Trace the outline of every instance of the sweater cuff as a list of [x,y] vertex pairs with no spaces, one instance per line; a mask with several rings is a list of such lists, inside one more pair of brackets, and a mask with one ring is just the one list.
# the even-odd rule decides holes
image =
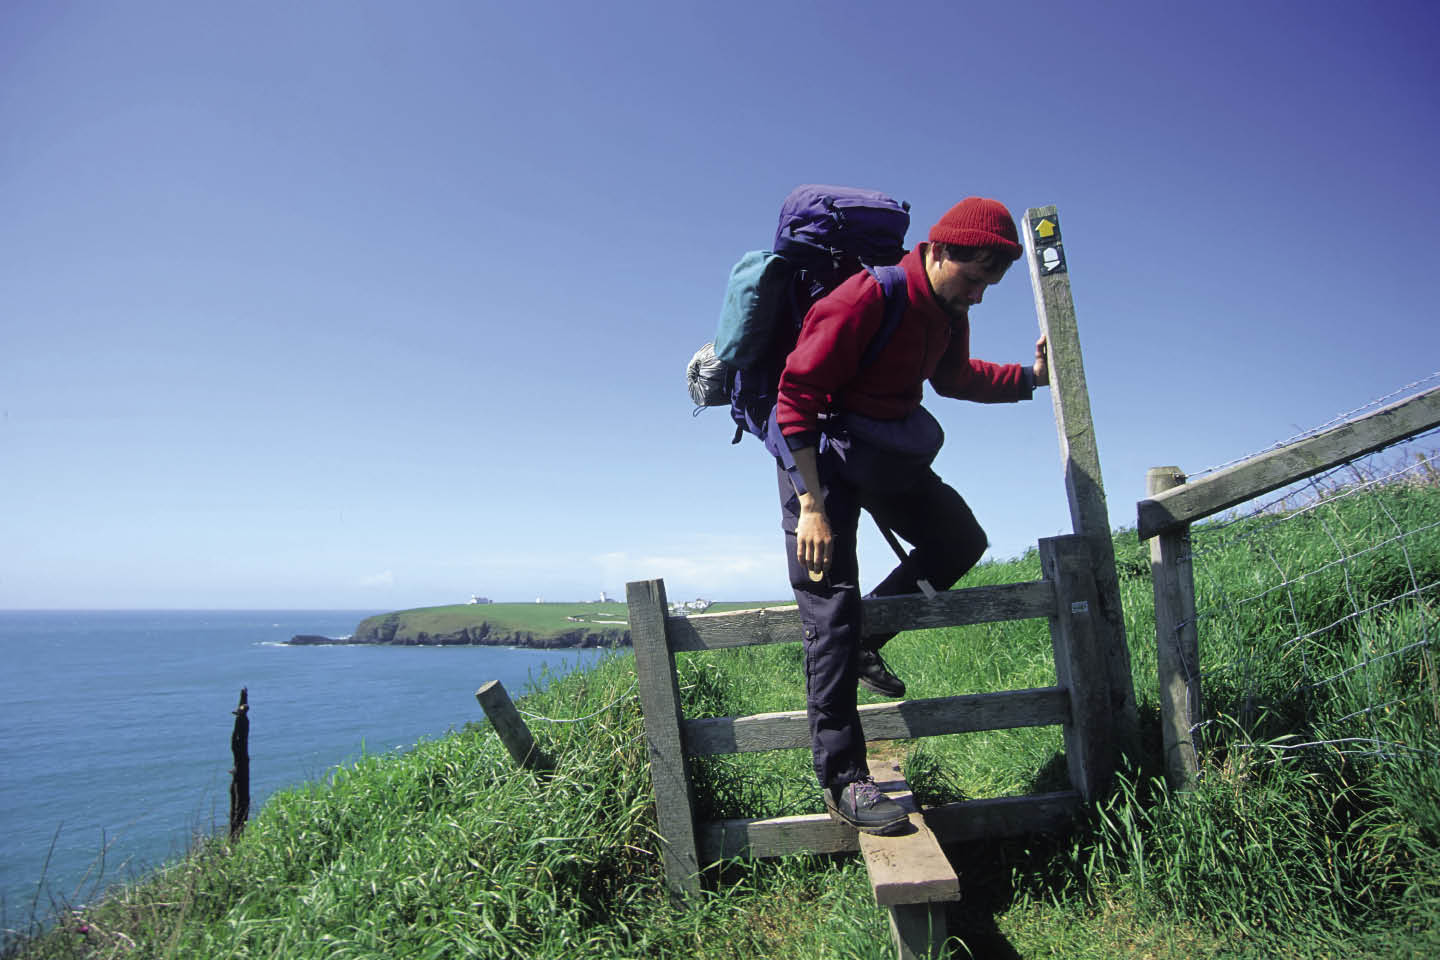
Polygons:
[[1022,373],[1022,379],[1025,390],[1025,399],[1032,399],[1035,388],[1035,379],[1033,367],[1025,365],[1021,365]]
[[792,451],[818,445],[818,433],[814,431],[803,431],[783,436],[788,448]]

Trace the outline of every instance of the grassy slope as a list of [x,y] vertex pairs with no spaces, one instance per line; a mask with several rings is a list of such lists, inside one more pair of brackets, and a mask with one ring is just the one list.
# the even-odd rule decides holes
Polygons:
[[[855,858],[800,857],[732,865],[704,899],[677,908],[664,894],[631,657],[627,653],[525,699],[526,710],[575,723],[530,723],[559,766],[547,781],[516,769],[484,725],[398,754],[366,759],[327,782],[277,794],[233,849],[218,843],[33,942],[26,956],[343,957],[890,957],[885,915],[873,905],[863,867]],[[1440,781],[1433,758],[1375,764],[1320,750],[1288,763],[1217,741],[1203,786],[1188,797],[1169,797],[1159,780],[1148,557],[1130,534],[1115,540],[1148,754],[1139,768],[1123,773],[1113,796],[1069,835],[953,849],[966,896],[951,916],[952,930],[975,955],[1079,957],[1435,956],[1440,953]],[[1052,683],[1048,634],[1040,621],[904,634],[886,652],[917,698]],[[987,796],[1053,788],[1063,780],[1059,731],[1041,728],[927,739],[911,746],[905,770],[924,800]],[[802,708],[803,675],[798,645],[679,655],[682,695],[691,716]],[[806,751],[788,751],[697,763],[697,794],[702,816],[787,814],[820,810]],[[1350,582],[1306,586],[1306,617],[1332,618],[1335,591],[1363,592],[1412,569],[1432,583],[1440,573],[1440,545],[1433,534],[1411,540],[1406,556],[1382,553],[1354,565]],[[1295,615],[1280,598],[1204,635],[1207,661],[1241,653],[1258,658],[1255,677],[1281,676],[1293,663],[1247,638]],[[1405,742],[1438,749],[1430,675],[1414,665],[1390,678],[1401,704],[1376,722]],[[1223,579],[1200,589],[1253,593],[1254,547],[1199,529],[1196,547]],[[1440,515],[1440,490],[1398,491],[1385,504],[1406,530]],[[1293,683],[1277,685],[1267,708],[1249,720],[1252,740],[1285,734],[1278,719],[1294,720]],[[966,585],[1033,579],[1039,569],[1034,556],[975,570]],[[1267,548],[1293,555],[1356,525],[1343,514],[1325,533],[1284,531]],[[1342,689],[1311,712],[1302,736],[1325,737],[1348,710]],[[1430,629],[1436,620],[1433,606],[1398,612],[1385,630]],[[1331,645],[1365,641],[1359,629]]]

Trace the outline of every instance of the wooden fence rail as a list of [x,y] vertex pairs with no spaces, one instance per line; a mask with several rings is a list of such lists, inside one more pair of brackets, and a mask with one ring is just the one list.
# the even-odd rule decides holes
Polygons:
[[1142,540],[1153,538],[1151,550],[1156,629],[1158,679],[1168,782],[1177,789],[1190,785],[1198,769],[1198,753],[1193,738],[1202,702],[1189,524],[1440,426],[1440,388],[1434,388],[1312,436],[1247,459],[1190,483],[1177,466],[1155,467],[1147,475],[1147,498],[1137,502],[1137,531]]
[[1316,435],[1252,457],[1197,480],[1154,493],[1137,503],[1138,534],[1142,541],[1167,531],[1174,531],[1259,496],[1383,448],[1440,425],[1440,387],[1436,387]]

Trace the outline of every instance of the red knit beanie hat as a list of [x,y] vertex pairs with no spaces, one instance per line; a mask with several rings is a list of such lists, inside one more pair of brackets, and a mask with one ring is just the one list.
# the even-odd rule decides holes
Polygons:
[[928,238],[930,242],[994,249],[1013,261],[1023,254],[1013,218],[1005,206],[996,200],[972,196],[966,198],[952,207],[931,229]]

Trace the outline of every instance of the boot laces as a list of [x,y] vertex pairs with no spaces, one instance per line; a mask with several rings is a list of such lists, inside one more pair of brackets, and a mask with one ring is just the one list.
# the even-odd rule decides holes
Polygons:
[[862,649],[862,659],[868,659],[878,666],[882,673],[890,674],[891,672],[879,651],[874,650]]
[[852,782],[852,797],[857,809],[862,807],[867,808],[872,807],[885,798],[871,777]]

